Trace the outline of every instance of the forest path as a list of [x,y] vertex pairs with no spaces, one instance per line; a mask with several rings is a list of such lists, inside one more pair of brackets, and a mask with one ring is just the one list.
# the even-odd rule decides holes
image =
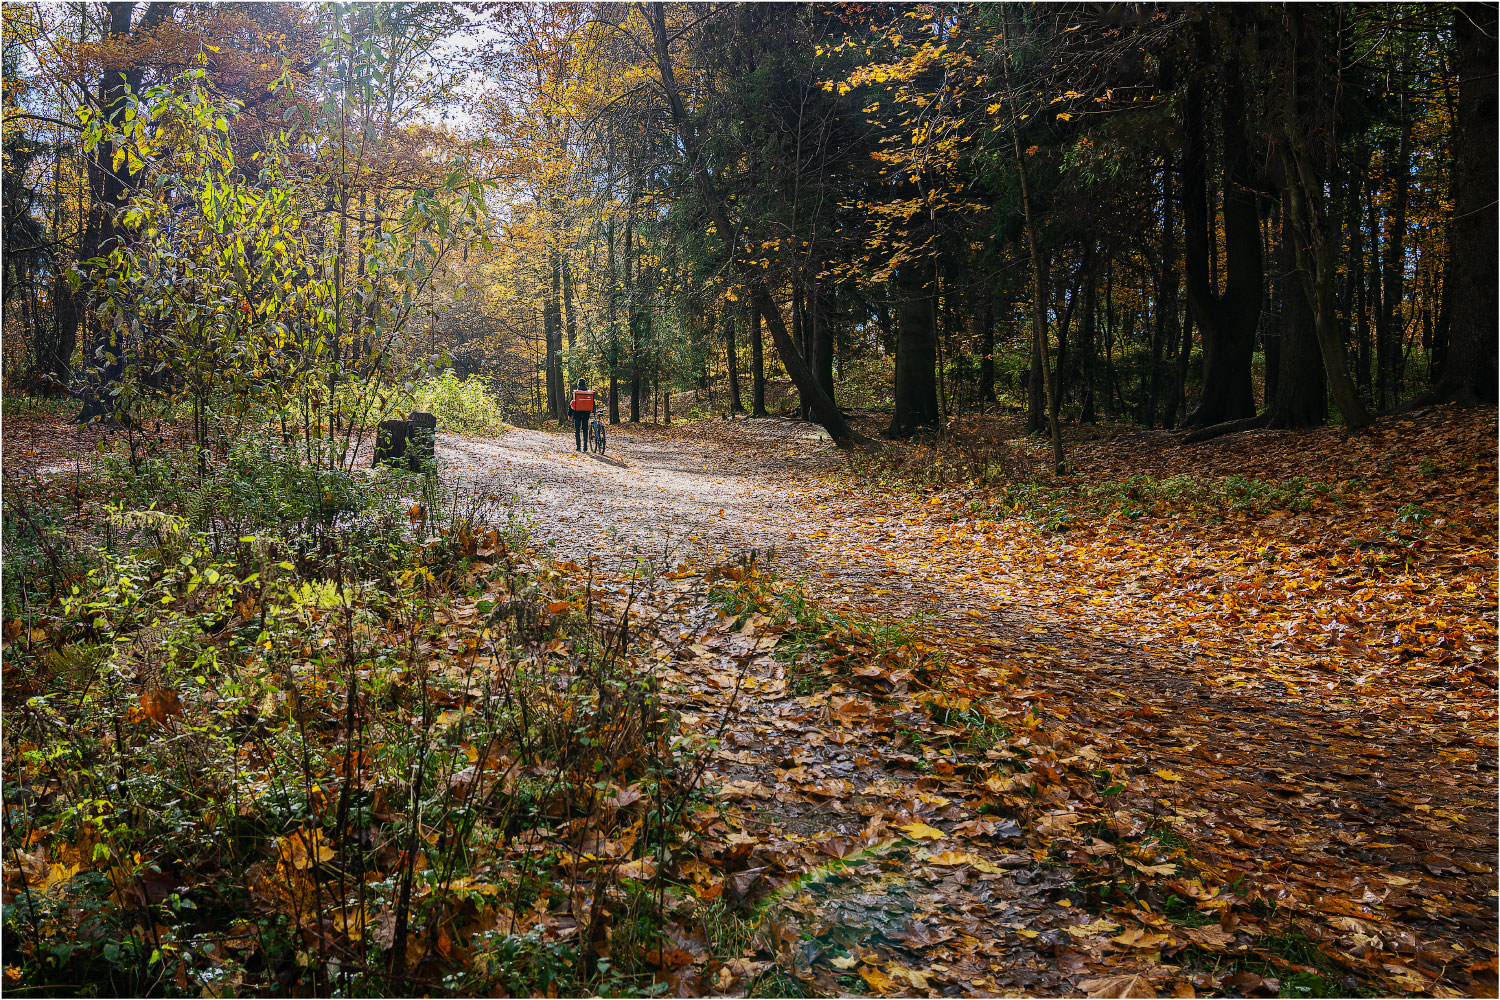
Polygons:
[[[708,659],[677,665],[706,715],[724,706],[736,668],[749,671],[719,765],[732,806],[732,834],[756,845],[727,885],[746,900],[844,855],[868,850],[856,868],[779,891],[776,911],[812,938],[795,956],[824,990],[849,992],[854,970],[876,992],[1053,992],[1080,985],[1119,993],[1130,986],[1109,977],[1148,974],[1151,990],[1168,991],[1181,972],[1162,960],[1162,949],[1217,957],[1247,948],[1259,963],[1193,973],[1185,985],[1242,991],[1275,991],[1275,976],[1342,975],[1317,950],[1369,981],[1398,992],[1480,988],[1494,961],[1474,947],[1494,936],[1493,645],[1464,654],[1475,675],[1305,615],[1258,615],[1248,601],[1277,585],[1233,550],[1203,545],[1169,573],[1150,547],[1091,549],[1064,536],[977,520],[946,499],[876,497],[835,477],[846,463],[809,424],[771,419],[617,431],[605,457],[574,453],[568,435],[517,429],[491,441],[440,439],[450,470],[513,495],[560,556],[578,561],[647,555],[700,570],[748,549],[774,549],[781,573],[804,578],[809,594],[879,625],[901,623],[946,660],[950,704],[980,703],[1011,730],[986,767],[1003,775],[1017,747],[1036,779],[1027,795],[980,783],[962,759],[964,734],[909,696],[918,685],[890,662],[878,677],[841,677],[813,690],[706,613],[683,623]],[[1156,910],[1087,901],[1083,883],[1154,900]],[[1297,946],[1263,914],[1270,904],[1296,919]],[[1167,897],[1193,901],[1171,922],[1158,913]],[[1126,795],[1104,799],[1101,788],[1124,779]],[[994,817],[976,816],[976,796],[999,808]],[[1311,603],[1338,606],[1346,589]]]
[[[806,577],[811,593],[839,594],[839,605],[879,588],[905,590],[886,561],[867,549],[856,559],[839,558],[845,544],[808,512],[838,498],[821,476],[845,464],[818,427],[772,418],[668,429],[649,426],[614,429],[605,456],[575,452],[571,434],[514,428],[493,439],[438,438],[447,473],[483,492],[514,498],[515,508],[559,558],[625,576],[637,555],[662,566],[692,567],[675,592],[674,626],[696,651],[667,667],[685,723],[713,730],[727,708],[733,710],[710,781],[720,784],[727,817],[703,832],[712,873],[702,888],[740,914],[764,905],[760,945],[820,993],[991,994],[1013,989],[1050,994],[1072,992],[1073,979],[1089,979],[1087,968],[1061,969],[1033,944],[1037,934],[1081,919],[1066,901],[1067,872],[1038,867],[1014,822],[985,819],[940,793],[946,783],[968,783],[950,768],[940,777],[913,752],[911,735],[931,726],[931,716],[904,691],[801,684],[768,652],[780,630],[738,631],[707,602],[701,571],[753,550],[770,556],[779,574]],[[670,975],[679,995],[700,995],[772,971],[765,962],[750,961],[716,974],[689,967]],[[687,930],[679,944],[687,952],[710,947],[699,930]],[[911,592],[900,605],[902,617],[926,605],[926,595]]]
[[[796,421],[773,420],[740,423],[733,436],[715,441],[648,425],[611,428],[605,455],[575,451],[571,432],[514,428],[494,438],[460,438],[440,434],[439,453],[452,476],[512,498],[538,538],[553,541],[559,552],[583,564],[592,556],[606,560],[637,555],[674,558],[788,544],[799,534],[779,489],[795,481],[799,463],[827,463],[818,429]],[[740,437],[748,447],[735,448]]]

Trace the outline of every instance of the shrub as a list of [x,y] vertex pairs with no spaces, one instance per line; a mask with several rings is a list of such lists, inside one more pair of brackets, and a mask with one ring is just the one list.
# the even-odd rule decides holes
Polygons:
[[484,378],[474,373],[461,379],[451,368],[441,374],[416,384],[411,394],[412,409],[434,413],[438,420],[439,428],[461,434],[495,434],[503,432],[507,426],[502,418],[501,405]]

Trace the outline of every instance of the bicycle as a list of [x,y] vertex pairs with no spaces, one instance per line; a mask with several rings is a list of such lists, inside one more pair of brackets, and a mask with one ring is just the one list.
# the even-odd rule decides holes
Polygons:
[[606,447],[606,425],[598,409],[595,409],[590,428],[594,446],[594,451],[599,454],[604,454]]

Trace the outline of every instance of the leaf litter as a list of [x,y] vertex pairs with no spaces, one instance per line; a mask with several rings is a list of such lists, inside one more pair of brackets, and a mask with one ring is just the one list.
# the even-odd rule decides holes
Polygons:
[[[565,452],[561,435],[516,431],[494,441],[443,439],[444,461],[461,477],[515,493],[532,513],[551,576],[589,580],[583,594],[558,592],[547,614],[619,615],[644,557],[674,565],[636,611],[658,622],[648,653],[683,727],[717,743],[689,844],[664,858],[630,858],[628,817],[641,805],[630,787],[609,790],[624,834],[573,848],[581,868],[605,858],[628,878],[663,878],[683,904],[648,958],[675,995],[768,993],[1195,995],[1373,991],[1451,996],[1495,989],[1495,450],[1492,413],[1437,410],[1379,424],[1367,435],[1256,433],[1209,448],[1180,449],[1164,435],[1133,431],[1079,442],[1075,477],[987,483],[850,466],[795,422],[725,422],[612,434],[610,462]],[[251,883],[266,903],[312,891],[328,850],[310,829],[286,834]],[[26,845],[8,870],[45,894],[63,891],[87,859]],[[514,909],[508,924],[550,935],[588,933],[595,908],[582,898],[563,908]],[[418,961],[452,964],[475,929],[460,906],[443,935],[422,943]],[[477,748],[453,788],[509,786],[515,772]],[[132,713],[137,724],[172,727],[184,710],[174,693],[146,689]],[[325,933],[393,937],[388,913],[342,912]],[[1030,447],[1009,424],[965,429],[1024,456]],[[124,890],[154,902],[181,880],[169,869]],[[483,897],[508,877],[498,870],[449,885]],[[448,645],[460,651],[472,614],[452,608]]]
[[[737,904],[767,894],[761,921],[794,920],[801,945],[776,951],[779,964],[822,990],[849,992],[854,971],[873,992],[1052,992],[1074,987],[1096,996],[1278,991],[1283,983],[1451,996],[1490,989],[1495,980],[1495,451],[1492,412],[1439,409],[1381,422],[1367,434],[1260,432],[1208,447],[1180,448],[1166,434],[1126,431],[1079,444],[1073,481],[1046,484],[1044,502],[1078,508],[1061,531],[1033,515],[1039,501],[1004,487],[879,481],[815,449],[788,462],[724,424],[651,435],[720,459],[712,467],[762,479],[750,488],[738,544],[764,547],[766,505],[781,506],[776,579],[800,573],[809,599],[867,621],[910,619],[910,649],[938,663],[920,677],[869,648],[835,665],[827,687],[799,694],[788,664],[756,648],[718,764],[725,837],[742,866],[723,889]],[[736,660],[719,643],[701,686],[721,692]]]

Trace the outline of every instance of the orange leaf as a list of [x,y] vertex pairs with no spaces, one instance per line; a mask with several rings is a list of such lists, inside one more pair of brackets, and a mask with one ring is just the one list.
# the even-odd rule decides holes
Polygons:
[[139,695],[139,704],[127,713],[127,721],[134,722],[149,719],[165,726],[168,717],[181,715],[183,710],[178,693],[173,690],[157,688],[144,691]]

